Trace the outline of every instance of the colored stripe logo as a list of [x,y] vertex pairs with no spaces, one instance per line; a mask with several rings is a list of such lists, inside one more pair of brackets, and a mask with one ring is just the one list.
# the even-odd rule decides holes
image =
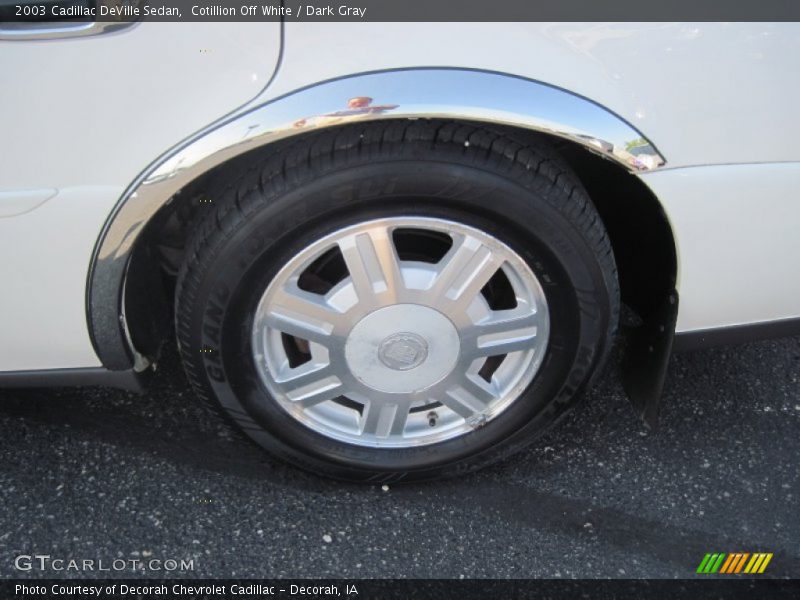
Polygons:
[[741,573],[750,574],[762,574],[773,557],[773,553],[707,553],[696,570],[697,574],[737,574]]

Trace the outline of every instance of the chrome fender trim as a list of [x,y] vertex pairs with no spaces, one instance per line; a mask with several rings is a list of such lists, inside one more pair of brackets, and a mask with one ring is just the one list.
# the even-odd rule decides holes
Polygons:
[[633,173],[662,167],[666,162],[652,143],[622,118],[589,99],[540,82],[509,75],[478,70],[439,68],[414,68],[360,74],[331,80],[298,90],[231,117],[193,137],[153,162],[125,191],[105,225],[92,258],[87,285],[87,319],[92,342],[104,367],[115,370],[131,368],[137,353],[131,346],[124,316],[122,292],[129,258],[140,233],[155,213],[186,185],[216,166],[255,148],[311,131],[358,122],[385,119],[447,118],[506,125],[545,133],[573,141],[617,163]]

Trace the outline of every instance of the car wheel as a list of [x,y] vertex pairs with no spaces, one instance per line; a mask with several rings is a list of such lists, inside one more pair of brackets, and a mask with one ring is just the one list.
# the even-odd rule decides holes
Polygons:
[[425,479],[460,474],[491,463],[525,446],[573,405],[609,351],[617,327],[619,296],[614,259],[602,222],[578,180],[546,143],[516,140],[510,133],[477,126],[422,121],[373,123],[316,134],[269,156],[253,157],[250,171],[216,198],[198,226],[179,277],[176,302],[177,339],[188,376],[197,393],[268,451],[305,469],[341,479],[376,482]]

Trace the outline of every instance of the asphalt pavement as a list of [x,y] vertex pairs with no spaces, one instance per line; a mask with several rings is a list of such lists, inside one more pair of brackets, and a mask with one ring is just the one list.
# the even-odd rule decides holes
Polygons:
[[493,468],[456,480],[427,484],[364,487],[328,481],[277,462],[208,417],[194,398],[173,355],[166,358],[146,396],[99,388],[0,391],[0,577],[47,577],[132,576],[131,571],[16,570],[16,556],[50,555],[50,559],[102,561],[107,568],[134,560],[191,560],[192,570],[145,571],[143,577],[436,577],[459,578],[607,577],[691,577],[706,552],[773,552],[766,575],[800,577],[800,337],[676,355],[671,363],[658,430],[648,431],[632,413],[613,370],[572,415],[528,450]]

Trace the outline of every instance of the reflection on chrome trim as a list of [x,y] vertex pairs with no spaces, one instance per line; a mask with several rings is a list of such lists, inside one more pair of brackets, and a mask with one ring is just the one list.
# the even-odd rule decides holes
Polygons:
[[13,22],[0,25],[0,40],[7,41],[44,40],[91,36],[113,33],[138,24],[138,21],[124,22],[75,22],[65,21],[63,22],[44,22],[40,23],[30,22]]
[[[157,210],[182,188],[207,171],[250,150],[303,133],[351,123],[384,119],[456,119],[513,126],[551,134],[577,143],[617,163],[631,172],[652,170],[665,164],[665,160],[642,134],[618,116],[589,100],[543,83],[491,72],[457,69],[408,69],[365,74],[326,82],[288,94],[235,117],[203,135],[192,140],[165,158],[153,164],[124,195],[106,226],[93,258],[88,293],[90,326],[95,334],[102,325],[118,321],[121,312],[118,299],[128,259],[138,235]],[[108,368],[124,368],[104,348],[96,347],[100,358]]]

